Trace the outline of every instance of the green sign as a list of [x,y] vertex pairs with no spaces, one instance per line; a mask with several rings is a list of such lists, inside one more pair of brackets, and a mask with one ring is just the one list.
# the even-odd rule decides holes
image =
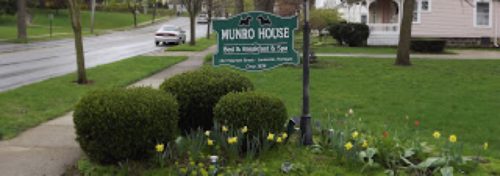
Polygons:
[[217,52],[214,56],[213,62],[214,66],[229,65],[239,69],[253,71],[271,69],[284,64],[299,64],[299,58],[297,53],[294,48],[294,32],[297,28],[297,16],[287,18],[264,12],[246,12],[224,20],[214,20],[213,25],[214,30],[217,34],[218,45]]

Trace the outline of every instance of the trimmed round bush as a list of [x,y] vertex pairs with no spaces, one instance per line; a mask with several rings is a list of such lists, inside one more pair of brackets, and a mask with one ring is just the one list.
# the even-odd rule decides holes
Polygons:
[[155,145],[159,143],[166,143],[174,139],[178,134],[177,126],[178,120],[178,105],[174,97],[170,94],[149,88],[134,88],[130,89],[120,89],[100,90],[92,92],[82,98],[76,106],[73,116],[76,130],[77,138],[81,148],[88,156],[92,160],[104,164],[113,164],[121,161],[130,160],[141,160],[149,158],[154,152]]
[[214,109],[214,118],[217,123],[227,125],[233,128],[239,128],[247,126],[251,133],[257,134],[263,131],[280,132],[282,129],[287,119],[287,111],[285,105],[279,98],[260,93],[252,92],[243,92],[241,93],[231,93],[221,98]]
[[199,70],[194,71],[175,76],[165,81],[159,88],[165,91],[171,93],[176,97],[180,107],[180,112],[179,127],[181,131],[185,133],[201,128],[206,130],[211,128],[213,125],[213,108],[220,98],[230,92],[240,92],[249,90],[253,90],[253,85],[249,79],[235,72],[224,69],[203,68]]

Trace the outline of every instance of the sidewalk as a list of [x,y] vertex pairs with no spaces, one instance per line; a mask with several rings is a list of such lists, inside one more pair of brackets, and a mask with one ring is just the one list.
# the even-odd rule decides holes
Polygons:
[[[63,174],[67,168],[75,164],[82,153],[77,142],[75,140],[76,136],[74,130],[74,126],[71,112],[63,116],[45,123],[26,131],[17,137],[13,139],[5,141],[0,141],[0,175],[17,176],[40,176],[44,175],[51,176],[57,176]],[[204,56],[215,51],[215,47],[212,47],[207,50],[190,55],[188,59],[154,75],[144,79],[130,86],[151,86],[157,89],[161,83],[166,79],[178,74],[196,69],[202,66],[203,62]],[[169,55],[168,51],[165,55]]]
[[[452,59],[461,60],[491,60],[500,59],[500,51],[494,51],[472,50],[456,50],[457,54],[411,54],[411,58],[420,59],[443,59],[454,60]],[[316,56],[325,57],[347,57],[368,58],[396,58],[396,54],[369,54],[337,53],[316,53]]]

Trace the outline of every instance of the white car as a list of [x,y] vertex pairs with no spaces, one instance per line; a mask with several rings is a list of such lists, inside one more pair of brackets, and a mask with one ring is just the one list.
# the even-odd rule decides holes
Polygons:
[[197,20],[196,18],[197,23],[208,23],[208,14],[204,13],[202,13],[198,15]]
[[186,32],[179,27],[170,25],[164,25],[157,30],[155,34],[155,42],[156,46],[158,46],[163,43],[165,43],[163,44],[173,43],[177,45],[181,43],[185,43],[186,41]]

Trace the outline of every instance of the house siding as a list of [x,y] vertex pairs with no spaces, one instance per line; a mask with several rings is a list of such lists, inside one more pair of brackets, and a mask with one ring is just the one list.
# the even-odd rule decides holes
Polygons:
[[432,0],[432,7],[431,12],[421,12],[420,19],[421,17],[420,23],[414,23],[413,26],[412,37],[425,37],[448,38],[477,38],[486,37],[495,38],[495,30],[498,30],[498,26],[500,22],[500,2],[495,0],[492,1],[492,14],[491,27],[475,27],[474,22],[474,7],[466,2],[459,0]]

